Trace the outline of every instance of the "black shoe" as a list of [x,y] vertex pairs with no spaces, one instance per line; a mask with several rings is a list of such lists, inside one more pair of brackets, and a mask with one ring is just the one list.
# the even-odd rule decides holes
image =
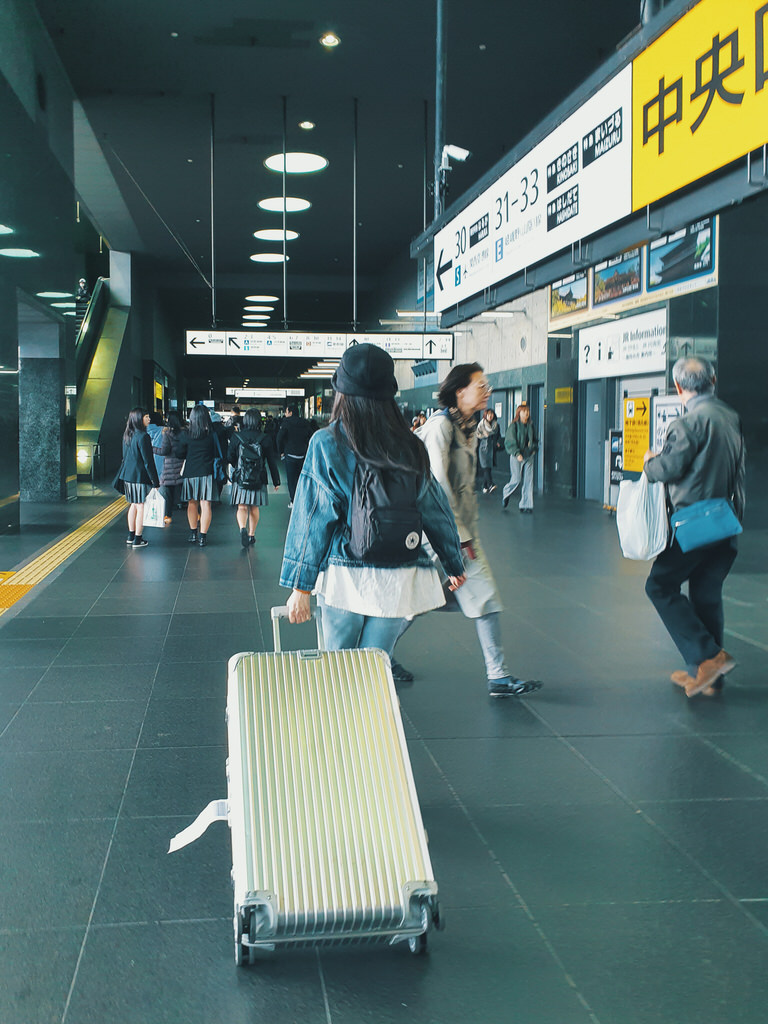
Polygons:
[[393,680],[397,682],[412,682],[415,676],[392,657],[390,660]]
[[510,498],[511,497],[507,496],[502,498],[502,508],[505,509],[508,507]]
[[248,540],[248,544],[251,545],[255,545],[255,535],[249,535]]
[[520,508],[519,510],[521,514],[532,514],[533,510],[534,509],[528,508]]
[[200,533],[198,540],[198,545],[201,547],[207,546],[207,537],[205,533]]
[[488,488],[488,492],[489,494],[491,493],[497,489],[497,485],[493,484]]
[[247,548],[250,542],[248,533],[246,528],[240,528],[240,535],[241,545],[243,548]]
[[127,538],[126,539],[126,544],[130,547],[133,543],[135,538],[135,534],[129,534]]
[[148,546],[148,541],[141,536],[142,535],[137,535],[133,541],[132,546],[134,549],[143,547]]
[[489,696],[494,697],[499,697],[522,696],[535,691],[541,688],[543,684],[537,680],[521,680],[514,677],[505,677],[500,679],[488,680],[488,688]]
[[193,544],[197,543],[197,530],[191,530],[188,539],[188,543]]

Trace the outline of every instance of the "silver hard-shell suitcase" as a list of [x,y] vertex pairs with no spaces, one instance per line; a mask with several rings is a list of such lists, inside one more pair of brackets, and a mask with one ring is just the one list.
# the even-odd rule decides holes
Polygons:
[[194,823],[172,841],[172,851],[193,840],[214,820],[227,818],[231,831],[234,897],[235,956],[237,964],[252,962],[257,950],[286,945],[408,940],[412,952],[424,952],[429,926],[441,927],[437,894],[388,656],[380,649],[325,651],[318,619],[318,649],[282,653],[278,619],[288,613],[285,608],[272,608],[275,653],[240,653],[229,659],[228,700],[228,800],[210,803]]

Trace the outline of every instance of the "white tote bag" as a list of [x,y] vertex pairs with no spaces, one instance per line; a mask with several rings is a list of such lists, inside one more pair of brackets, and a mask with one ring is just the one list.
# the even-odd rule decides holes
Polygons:
[[149,493],[144,503],[144,514],[143,525],[146,527],[157,527],[162,528],[166,525],[164,521],[166,504],[165,499],[155,487]]
[[660,482],[651,483],[643,472],[638,481],[623,480],[620,484],[616,518],[621,548],[624,557],[636,560],[651,560],[667,547],[669,526],[666,505],[664,484]]

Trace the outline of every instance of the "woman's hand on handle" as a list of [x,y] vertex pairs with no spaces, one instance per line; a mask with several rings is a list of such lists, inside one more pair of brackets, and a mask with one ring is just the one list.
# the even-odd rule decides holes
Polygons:
[[466,579],[466,575],[462,575],[458,576],[449,576],[449,590],[454,591],[461,587],[465,583]]
[[286,604],[287,605],[289,621],[296,624],[305,622],[309,620],[311,616],[310,599],[310,594],[299,590],[294,589],[291,594]]

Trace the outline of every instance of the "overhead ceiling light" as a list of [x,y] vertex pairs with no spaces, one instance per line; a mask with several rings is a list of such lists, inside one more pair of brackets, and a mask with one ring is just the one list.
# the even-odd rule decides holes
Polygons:
[[14,229],[4,224],[0,224],[0,235],[9,234],[14,233]]
[[416,319],[425,317],[429,319],[439,318],[441,314],[439,312],[429,311],[410,310],[403,310],[397,309],[396,312],[398,317],[411,318]]
[[67,309],[72,308],[76,308],[76,302],[72,301],[68,301],[64,302],[55,302],[51,303],[52,307],[56,308]]
[[0,256],[5,256],[11,258],[30,258],[39,257],[40,253],[30,249],[22,248],[5,248],[0,250]]
[[341,41],[339,36],[332,31],[325,31],[319,40],[321,45],[328,49],[332,49],[338,46]]
[[[287,152],[285,156],[285,172],[289,174],[314,173],[322,170],[327,167],[329,162],[326,158],[316,154],[301,152]],[[283,173],[284,156],[281,152],[268,157],[263,164],[269,169],[279,173]]]
[[316,126],[314,122],[308,120],[304,120],[298,123],[299,128],[306,131],[312,131]]
[[288,229],[285,232],[281,229],[260,229],[253,233],[255,238],[266,241],[282,241],[285,234],[286,241],[295,239],[299,237],[298,232]]
[[62,314],[65,316],[75,316],[77,315],[75,311],[67,311]]
[[243,307],[245,312],[260,313],[270,313],[274,311],[274,307],[265,305],[247,305]]
[[279,301],[278,296],[272,295],[250,295],[246,297],[246,302],[275,302]]
[[243,314],[242,318],[244,321],[249,320],[255,320],[270,319],[270,314],[266,313],[260,313],[258,314]]
[[37,297],[46,298],[68,298],[72,297],[73,293],[69,292],[55,291],[49,291],[43,292],[36,293]]
[[[308,200],[297,197],[285,197],[285,212],[300,212],[310,208],[311,204]],[[284,205],[282,197],[271,197],[258,202],[259,208],[269,212],[282,212]]]
[[258,253],[250,255],[250,259],[255,262],[264,263],[281,263],[290,259],[290,257],[286,256],[284,257],[282,253]]

